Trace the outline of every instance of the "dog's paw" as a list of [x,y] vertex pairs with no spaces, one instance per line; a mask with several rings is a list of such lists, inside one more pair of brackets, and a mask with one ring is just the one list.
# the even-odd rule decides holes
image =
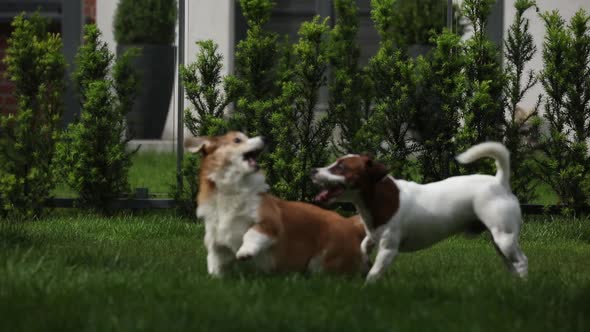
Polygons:
[[236,254],[236,259],[240,261],[246,261],[252,259],[254,255],[252,253],[245,251],[239,250]]
[[367,275],[365,281],[365,283],[366,285],[375,283],[378,279],[379,278],[379,274],[375,273],[373,273],[370,271]]
[[208,272],[209,276],[216,279],[218,278],[222,278],[223,276],[223,272],[221,268],[222,267],[216,266],[212,267],[208,267]]

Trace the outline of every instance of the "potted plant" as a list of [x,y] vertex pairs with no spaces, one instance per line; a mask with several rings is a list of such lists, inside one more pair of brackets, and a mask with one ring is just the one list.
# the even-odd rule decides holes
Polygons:
[[177,13],[177,0],[120,0],[114,17],[114,35],[117,42],[117,54],[122,55],[128,48],[136,47],[141,50],[140,55],[135,58],[133,64],[139,75],[139,94],[131,112],[127,115],[128,129],[135,138],[148,139],[160,139],[164,127],[171,97],[174,82],[175,54],[174,42]]

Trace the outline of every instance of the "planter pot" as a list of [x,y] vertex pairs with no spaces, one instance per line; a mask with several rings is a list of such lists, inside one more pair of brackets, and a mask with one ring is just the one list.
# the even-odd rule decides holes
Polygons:
[[136,139],[160,139],[164,128],[170,103],[174,83],[175,69],[175,47],[170,45],[142,44],[127,45],[123,44],[117,46],[117,54],[120,55],[131,47],[139,47],[142,53],[133,60],[133,64],[139,74],[138,95],[132,109],[127,116],[127,125],[129,133]]

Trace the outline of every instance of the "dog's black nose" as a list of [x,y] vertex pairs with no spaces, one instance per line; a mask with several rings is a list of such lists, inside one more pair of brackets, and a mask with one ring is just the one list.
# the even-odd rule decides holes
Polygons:
[[266,144],[267,142],[267,138],[264,136],[260,136],[260,138],[262,141],[262,142]]
[[311,171],[311,176],[315,176],[318,172],[318,169],[316,168],[312,168]]

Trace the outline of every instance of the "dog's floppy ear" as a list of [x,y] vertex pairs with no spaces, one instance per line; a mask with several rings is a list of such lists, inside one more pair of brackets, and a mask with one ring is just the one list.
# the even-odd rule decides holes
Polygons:
[[185,138],[184,143],[184,148],[190,152],[193,153],[202,152],[204,155],[206,152],[206,148],[211,145],[213,144],[213,143],[210,137],[202,136],[198,137],[194,137],[193,136]]
[[367,172],[369,176],[374,182],[378,182],[379,181],[386,176],[389,172],[387,168],[383,164],[379,162],[374,160],[371,156],[366,156],[366,166]]

